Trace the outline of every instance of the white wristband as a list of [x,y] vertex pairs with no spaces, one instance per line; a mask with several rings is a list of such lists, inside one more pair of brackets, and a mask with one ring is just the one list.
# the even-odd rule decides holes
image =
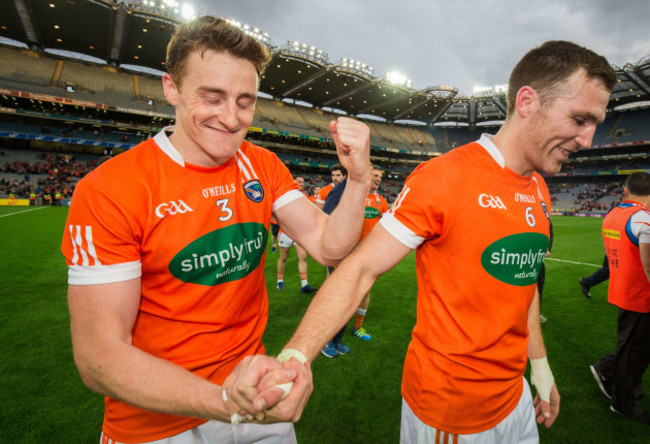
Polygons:
[[[307,358],[305,357],[303,353],[298,350],[294,349],[283,349],[277,357],[278,361],[283,362],[289,360],[293,357],[301,363],[303,364],[307,362]],[[277,384],[276,387],[281,388],[284,393],[281,399],[284,399],[290,392],[294,382],[286,382],[288,383]]]
[[[245,417],[244,417],[238,413],[235,413],[231,415],[231,424],[236,425],[246,422],[246,421]],[[225,389],[223,387],[222,390],[222,399],[224,403],[228,400],[228,396]]]
[[296,349],[283,349],[276,358],[281,362],[286,361],[293,357],[303,364],[307,362],[307,359],[303,353]]
[[546,356],[542,358],[530,359],[531,367],[531,371],[530,375],[532,384],[536,387],[538,393],[541,399],[546,402],[550,402],[550,395],[554,382],[554,378]]

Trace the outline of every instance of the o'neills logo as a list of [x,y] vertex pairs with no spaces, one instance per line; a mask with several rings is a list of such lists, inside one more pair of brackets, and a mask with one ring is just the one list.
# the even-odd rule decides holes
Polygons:
[[481,262],[484,269],[493,277],[507,284],[518,286],[526,286],[536,283],[549,243],[549,237],[540,233],[520,233],[502,238],[488,246],[481,255]]
[[374,219],[379,217],[380,216],[380,212],[377,208],[371,207],[366,206],[364,212],[364,218],[367,219]]
[[267,243],[268,233],[263,224],[255,223],[243,223],[229,226],[209,233],[197,239],[182,249],[171,261],[169,265],[170,274],[184,282],[212,286],[240,279],[251,273],[259,265]]

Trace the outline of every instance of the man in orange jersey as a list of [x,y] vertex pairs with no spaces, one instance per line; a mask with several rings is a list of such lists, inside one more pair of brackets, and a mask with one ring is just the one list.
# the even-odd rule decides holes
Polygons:
[[[377,193],[381,185],[383,173],[379,167],[371,165],[371,182],[366,199],[364,215],[364,223],[359,241],[360,243],[364,239],[379,221],[380,216],[388,210],[388,205],[384,198]],[[347,326],[345,324],[323,348],[320,353],[329,358],[334,358],[341,354],[346,354],[350,352],[350,348],[343,344],[342,340]],[[353,333],[356,337],[370,342],[372,338],[362,326],[369,305],[370,291],[364,297],[355,314],[355,324],[353,328]],[[343,180],[340,184],[335,187],[331,193],[329,193],[323,210],[327,212],[335,208],[346,185],[347,180]],[[328,275],[334,270],[328,267]]]
[[321,187],[319,186],[315,186],[312,191],[312,195],[308,196],[308,198],[312,203],[316,203],[316,201],[321,190]]
[[342,182],[347,176],[347,172],[344,166],[340,164],[336,164],[330,168],[331,178],[332,182],[324,187],[322,187],[318,193],[316,201],[316,205],[321,209],[323,208],[327,196],[334,186]]
[[[301,285],[301,293],[313,293],[317,291],[317,288],[311,286],[308,281],[308,273],[307,254],[305,250],[288,236],[284,231],[280,230],[279,235],[279,247],[280,247],[278,260],[276,266],[276,275],[277,273],[276,288],[279,290],[285,290],[284,279],[284,275],[288,256],[290,248],[293,244],[295,248],[298,259],[298,267]],[[305,181],[303,177],[298,176],[295,179],[299,191],[309,198],[308,194],[305,190]]]
[[641,408],[639,401],[642,394],[642,378],[650,362],[650,210],[650,175],[646,172],[636,172],[627,177],[625,184],[623,201],[609,213],[604,220],[602,232],[609,265],[610,275],[608,301],[618,307],[618,337],[615,351],[601,359],[590,368],[595,379],[602,392],[612,401],[611,410],[644,424],[650,425],[650,415]]
[[[379,221],[381,216],[388,211],[389,207],[384,197],[379,194],[378,191],[382,184],[383,172],[379,166],[371,165],[371,182],[366,199],[364,217],[364,222],[361,236],[359,242],[363,241]],[[368,341],[372,339],[363,326],[370,299],[370,292],[369,290],[362,300],[355,314],[355,324],[353,330],[353,334],[359,338]]]
[[[550,41],[528,52],[514,69],[509,80],[507,120],[495,136],[483,135],[480,139],[422,164],[410,175],[396,201],[364,241],[336,269],[322,285],[287,347],[301,351],[309,360],[314,358],[328,339],[348,320],[376,279],[415,249],[418,285],[417,320],[405,360],[402,384],[401,442],[534,442],[539,439],[535,419],[550,428],[558,415],[560,399],[548,362],[541,332],[536,281],[549,241],[549,192],[540,173],[556,174],[572,153],[590,146],[596,126],[605,119],[608,100],[617,78],[614,71],[603,57],[570,42]],[[534,401],[524,375],[528,358],[531,362],[531,379],[538,392]]]
[[[91,389],[106,396],[102,442],[251,442],[274,443],[296,442],[292,422],[299,418],[313,385],[307,360],[297,351],[284,351],[277,358],[263,355],[262,336],[267,322],[268,301],[264,276],[264,256],[271,216],[319,262],[334,265],[355,246],[362,227],[363,204],[369,182],[369,130],[364,124],[344,117],[329,124],[339,157],[350,173],[348,190],[336,212],[327,217],[300,193],[288,170],[275,154],[244,140],[253,117],[260,76],[270,57],[267,49],[239,29],[215,17],[201,17],[178,27],[168,44],[163,88],[167,99],[176,109],[176,124],[130,150],[107,161],[78,183],[72,202],[61,247],[70,270],[68,299],[74,359],[83,381]],[[265,393],[272,398],[273,409],[246,404],[239,390],[249,372],[267,374],[274,381]]]

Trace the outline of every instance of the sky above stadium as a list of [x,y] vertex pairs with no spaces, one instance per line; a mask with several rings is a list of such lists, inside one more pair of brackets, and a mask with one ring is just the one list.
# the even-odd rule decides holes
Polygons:
[[621,67],[627,63],[635,63],[650,53],[650,36],[647,23],[650,16],[650,0],[352,0],[191,0],[198,13],[232,18],[269,33],[275,46],[284,47],[288,40],[309,44],[327,53],[330,63],[337,63],[342,58],[355,59],[373,67],[378,78],[390,71],[397,70],[412,80],[412,88],[419,89],[439,85],[450,85],[459,89],[461,94],[472,96],[474,86],[494,86],[506,83],[511,70],[519,59],[530,49],[547,40],[560,39],[573,41],[606,56],[611,64]]

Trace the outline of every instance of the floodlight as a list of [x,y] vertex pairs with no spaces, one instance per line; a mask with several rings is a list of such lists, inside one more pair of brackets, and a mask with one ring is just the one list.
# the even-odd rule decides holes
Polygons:
[[367,76],[373,75],[374,69],[366,64],[356,60],[352,59],[342,58],[340,61],[340,65],[344,68],[359,72]]
[[271,36],[263,31],[256,27],[251,27],[250,25],[244,24],[235,20],[231,19],[227,19],[228,23],[241,29],[245,34],[254,38],[262,43],[270,46]]
[[473,95],[476,96],[488,96],[492,94],[492,87],[486,86],[474,86],[473,91]]
[[196,16],[196,12],[192,5],[188,3],[184,3],[181,9],[181,13],[182,17],[186,20],[190,20],[194,18]]
[[295,53],[302,55],[306,55],[310,58],[320,63],[327,63],[327,54],[313,46],[308,44],[295,41],[287,41],[287,51]]
[[391,71],[386,74],[386,80],[390,83],[395,85],[402,86],[411,87],[412,81],[402,74],[396,71]]

